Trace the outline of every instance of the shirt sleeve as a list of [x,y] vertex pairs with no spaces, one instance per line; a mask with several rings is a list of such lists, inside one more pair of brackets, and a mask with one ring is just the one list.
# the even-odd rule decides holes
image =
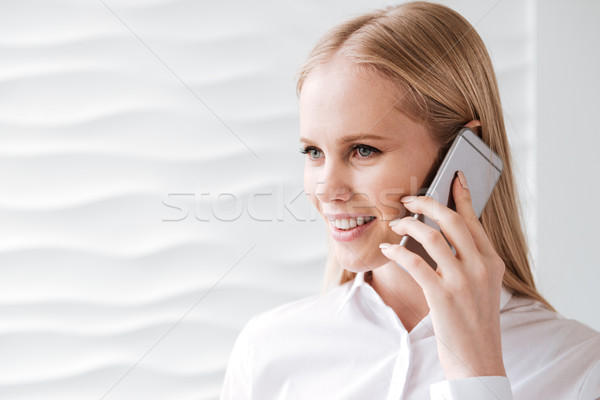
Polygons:
[[430,385],[430,390],[431,400],[464,400],[468,399],[493,400],[512,400],[513,398],[509,378],[504,376],[478,376],[465,378],[440,381]]
[[235,342],[229,357],[224,379],[221,389],[219,400],[247,399],[251,399],[251,372],[249,360],[250,354],[250,332],[252,325],[256,318],[256,316],[248,321],[239,334]]

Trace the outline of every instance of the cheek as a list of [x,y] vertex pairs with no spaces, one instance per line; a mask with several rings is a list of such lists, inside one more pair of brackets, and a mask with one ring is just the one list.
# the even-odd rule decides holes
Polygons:
[[377,205],[383,217],[383,220],[389,220],[394,219],[399,216],[404,214],[405,209],[399,199],[403,196],[399,194],[396,189],[391,189],[385,189],[381,191],[377,200]]
[[317,197],[315,196],[317,183],[314,175],[310,172],[311,170],[305,167],[304,174],[304,191],[310,202],[313,206],[314,205],[319,211],[320,209],[318,205]]
[[380,176],[380,177],[372,182],[372,195],[376,204],[384,219],[394,219],[397,217],[405,215],[406,211],[399,199],[408,194],[412,193],[409,180],[404,178],[390,173]]

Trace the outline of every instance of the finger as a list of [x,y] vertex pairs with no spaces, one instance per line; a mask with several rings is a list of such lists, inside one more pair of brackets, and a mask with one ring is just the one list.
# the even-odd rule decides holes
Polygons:
[[461,215],[465,223],[465,225],[470,232],[476,247],[482,255],[496,255],[496,252],[475,211],[472,202],[471,192],[468,188],[468,183],[464,174],[462,171],[458,171],[458,176],[455,180],[453,187],[453,194],[456,206],[457,213]]
[[437,290],[440,283],[440,277],[423,258],[407,249],[406,247],[396,244],[382,243],[380,246],[382,252],[385,256],[399,264],[402,268],[410,274],[424,290],[426,292]]
[[450,243],[457,250],[457,257],[460,251],[461,254],[467,254],[477,249],[469,231],[461,215],[445,206],[441,204],[433,198],[426,196],[417,196],[419,197],[410,196],[413,200],[406,202],[407,196],[401,199],[405,208],[412,212],[422,214],[436,222]]
[[418,220],[412,217],[406,217],[391,222],[390,225],[393,231],[400,235],[407,234],[419,242],[439,267],[442,265],[446,268],[446,266],[452,267],[456,266],[457,261],[455,256],[441,232]]

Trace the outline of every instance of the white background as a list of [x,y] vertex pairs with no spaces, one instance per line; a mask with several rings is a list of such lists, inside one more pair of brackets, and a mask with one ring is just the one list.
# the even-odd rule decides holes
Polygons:
[[[294,72],[325,30],[350,17],[394,1],[338,1],[334,2],[145,0],[26,0],[0,4],[0,399],[217,399],[231,346],[245,322],[258,312],[319,292],[326,255],[325,229],[302,193],[303,156],[298,153],[298,119]],[[599,5],[592,1],[464,1],[446,2],[472,22],[488,46],[497,71],[539,289],[562,314],[600,330],[599,259],[596,250],[598,216],[596,175],[597,127],[600,57],[597,51]]]

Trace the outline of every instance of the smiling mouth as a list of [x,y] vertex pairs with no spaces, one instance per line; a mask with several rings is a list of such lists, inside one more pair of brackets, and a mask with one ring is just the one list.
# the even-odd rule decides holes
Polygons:
[[360,217],[354,218],[340,219],[330,220],[333,226],[338,229],[344,231],[348,231],[360,226],[367,224],[377,218],[373,216],[368,216],[364,217]]

